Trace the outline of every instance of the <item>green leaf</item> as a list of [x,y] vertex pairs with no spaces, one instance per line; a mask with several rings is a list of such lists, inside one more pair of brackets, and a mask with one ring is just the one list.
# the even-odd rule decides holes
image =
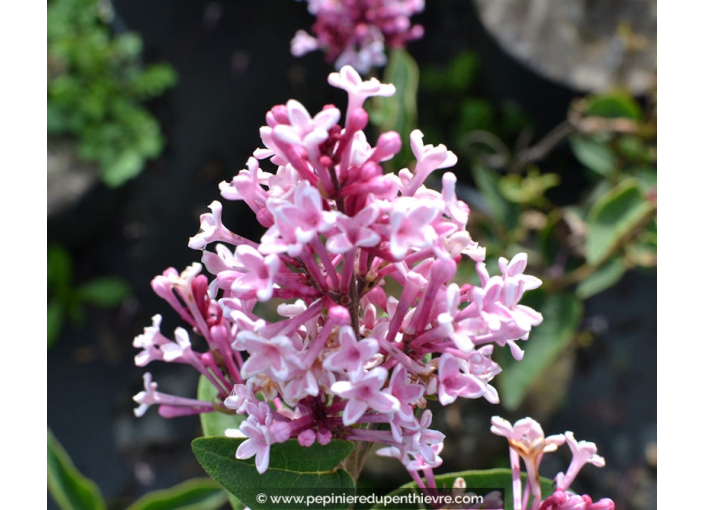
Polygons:
[[628,160],[636,162],[644,162],[648,163],[654,160],[653,156],[654,156],[652,148],[642,139],[634,135],[622,135],[616,141],[616,146],[619,152],[625,156]]
[[104,510],[106,506],[101,494],[95,483],[85,477],[76,469],[68,455],[49,428],[48,431],[48,453],[47,462],[48,490],[62,510]]
[[378,126],[381,132],[394,131],[399,133],[404,143],[402,150],[394,159],[402,165],[407,165],[411,155],[410,147],[408,142],[410,133],[417,126],[417,96],[419,76],[418,65],[408,52],[402,49],[396,49],[391,52],[383,77],[384,83],[392,83],[396,88],[396,93],[389,97],[374,96],[370,113],[370,121]]
[[518,224],[518,207],[514,204],[508,202],[502,194],[499,188],[499,183],[500,175],[495,171],[478,163],[472,164],[472,174],[476,185],[481,193],[482,203],[478,204],[470,204],[470,207],[475,206],[492,220],[495,228],[504,231],[511,230]]
[[628,168],[628,173],[637,179],[640,188],[643,193],[646,194],[657,187],[657,172],[655,166],[648,164],[640,164]]
[[166,90],[174,86],[177,81],[177,75],[174,69],[167,64],[155,64],[148,67],[142,72],[134,76],[132,86],[134,92],[137,96],[146,98],[155,97],[161,94]]
[[195,478],[187,481],[170,488],[151,492],[143,496],[128,508],[128,510],[219,510],[227,501],[227,493],[220,484],[209,478]]
[[[350,494],[354,494],[354,482],[349,474],[338,466],[355,448],[352,442],[334,439],[326,446],[315,443],[309,447],[303,447],[295,440],[271,445],[269,469],[261,475],[256,470],[254,458],[240,460],[235,457],[236,449],[246,439],[211,437],[195,439],[192,443],[192,450],[206,472],[244,503],[253,510],[281,508],[271,502],[262,504],[257,499],[257,495],[264,493],[269,496],[278,495],[296,495],[305,494],[306,489],[321,489],[340,490]],[[329,505],[325,508],[347,509],[348,505]]]
[[49,302],[47,310],[47,319],[48,341],[47,345],[49,349],[54,345],[61,331],[64,321],[65,313],[63,304],[55,299]]
[[621,258],[614,258],[605,264],[592,274],[580,282],[577,286],[575,294],[578,298],[583,300],[602,292],[617,283],[625,274],[626,268]]
[[127,282],[122,279],[115,277],[102,277],[90,281],[77,288],[77,295],[80,301],[96,306],[103,307],[115,307],[121,304],[130,294],[130,288]]
[[129,57],[137,57],[142,53],[143,45],[141,37],[137,33],[131,32],[127,32],[114,39],[115,48],[121,56]]
[[519,204],[529,204],[533,203],[537,205],[545,202],[545,194],[546,190],[558,185],[560,181],[559,175],[550,173],[541,174],[537,171],[529,171],[528,175],[524,177],[518,174],[509,174],[501,178],[498,182],[499,189],[504,197],[511,202]]
[[140,173],[144,164],[144,158],[136,151],[131,149],[123,152],[114,160],[108,164],[104,165],[101,169],[101,179],[107,186],[114,187],[120,186],[130,179],[134,177]]
[[655,212],[655,205],[649,201],[645,199],[635,179],[627,179],[597,200],[590,211],[588,217],[588,230],[586,236],[586,259],[589,264],[597,265],[615,249],[625,236],[631,235],[633,230],[646,221]]
[[[200,419],[204,437],[217,436],[225,436],[225,430],[230,429],[238,429],[245,416],[236,414],[229,414],[218,412],[213,412],[209,413],[200,413]],[[206,377],[201,375],[199,381],[197,395],[198,400],[213,402],[217,402],[218,391]]]
[[503,406],[510,411],[517,410],[536,379],[548,369],[569,344],[579,326],[583,311],[583,304],[571,294],[557,294],[549,295],[541,299],[528,294],[523,302],[541,312],[544,318],[543,323],[532,329],[528,342],[518,344],[525,349],[524,358],[519,362],[511,358],[502,364],[503,372],[496,377]]
[[[511,470],[507,468],[499,468],[487,470],[472,470],[435,476],[438,488],[451,488],[456,478],[463,478],[467,487],[466,492],[480,491],[480,489],[503,489],[505,499],[503,508],[507,510],[513,510],[512,485],[512,477]],[[411,482],[390,493],[389,496],[398,496],[409,495],[418,490],[415,482]],[[385,505],[381,504],[373,506],[371,510],[382,510],[418,508],[420,507],[394,503]],[[540,482],[543,498],[553,493],[552,481],[541,477]],[[526,474],[522,474],[523,487],[525,487]]]
[[483,98],[475,98],[469,97],[462,100],[460,104],[455,106],[455,115],[458,119],[453,131],[456,137],[459,138],[466,133],[477,130],[484,130],[492,132],[496,132],[495,121],[496,114],[494,106],[492,102]]
[[66,293],[70,286],[73,275],[73,264],[70,253],[64,247],[57,245],[48,246],[47,253],[47,272],[48,284],[53,290],[59,294]]
[[583,165],[589,169],[602,176],[606,176],[610,175],[616,170],[617,164],[617,159],[614,153],[609,146],[605,142],[598,140],[593,137],[588,137],[581,135],[572,135],[569,140],[571,148],[577,160]]
[[639,105],[629,94],[621,92],[611,92],[613,93],[590,97],[587,101],[586,115],[607,118],[619,118],[624,117],[639,121],[642,117],[642,111]]

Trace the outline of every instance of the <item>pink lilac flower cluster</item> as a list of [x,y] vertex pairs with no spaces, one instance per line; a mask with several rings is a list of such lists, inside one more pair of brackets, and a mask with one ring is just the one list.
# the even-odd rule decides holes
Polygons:
[[386,65],[385,46],[396,47],[404,47],[408,41],[420,38],[423,34],[423,26],[411,24],[409,17],[424,10],[424,0],[308,0],[308,11],[317,17],[312,27],[313,36],[302,30],[298,31],[291,43],[291,51],[293,55],[299,57],[311,51],[319,49],[324,51],[329,62],[335,62],[336,69],[341,69],[345,65],[350,65],[362,74],[366,74],[371,68]]
[[[580,470],[588,463],[602,468],[605,464],[604,458],[596,454],[597,448],[593,442],[577,441],[572,432],[546,437],[539,423],[531,418],[524,418],[511,425],[506,419],[496,416],[492,418],[491,432],[507,438],[510,448],[510,455],[513,483],[514,510],[614,510],[615,506],[611,499],[605,498],[594,503],[589,495],[578,495],[568,491]],[[538,471],[544,453],[553,452],[566,442],[573,456],[566,473],[559,473],[554,480],[555,488],[553,494],[543,500],[542,497]],[[522,459],[526,468],[526,487],[521,497],[520,459]],[[529,509],[528,502],[532,495],[532,504]]]
[[[425,408],[428,396],[447,406],[460,397],[498,402],[497,390],[489,383],[502,370],[491,358],[494,345],[509,346],[515,358],[523,357],[517,341],[527,339],[532,327],[541,323],[542,315],[518,303],[525,291],[540,286],[540,279],[524,274],[526,254],[499,260],[500,275],[491,276],[484,262],[485,251],[466,232],[470,208],[456,197],[454,174],[444,173],[440,192],[422,184],[433,171],[455,165],[457,157],[443,145],[424,145],[420,130],[410,135],[416,165],[397,174],[384,173],[381,163],[393,157],[402,147],[398,132],[383,133],[372,147],[363,131],[369,119],[362,105],[369,96],[390,96],[396,88],[375,80],[363,81],[350,65],[329,76],[329,83],[348,92],[349,102],[343,121],[340,110],[329,105],[313,116],[295,99],[271,109],[260,132],[263,145],[232,180],[219,185],[223,199],[245,201],[266,231],[258,243],[233,233],[222,223],[222,203],[213,201],[189,247],[202,251],[202,260],[180,273],[170,268],[152,281],[153,290],[174,308],[191,329],[176,328],[173,341],[161,333],[159,315],[133,343],[142,350],[135,358],[139,367],[156,360],[191,364],[218,389],[218,396],[212,403],[162,394],[146,373],[145,390],[136,396],[138,416],[155,404],[164,417],[219,411],[247,416],[237,433],[248,438],[237,450],[237,458],[254,458],[259,473],[267,469],[271,445],[295,438],[302,445],[327,444],[332,437],[385,444],[382,454],[398,457],[412,474],[439,465],[444,435],[431,428],[432,413]],[[475,262],[480,284],[454,283],[457,265],[463,256]],[[279,319],[265,320],[254,305],[271,301]],[[205,338],[207,352],[193,351],[189,334]],[[277,169],[272,173],[259,167],[264,159]],[[201,272],[203,267],[215,277],[211,281]]]

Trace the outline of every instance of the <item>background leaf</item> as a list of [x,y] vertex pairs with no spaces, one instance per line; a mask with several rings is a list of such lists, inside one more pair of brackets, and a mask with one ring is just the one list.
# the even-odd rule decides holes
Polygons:
[[639,121],[642,117],[642,111],[639,105],[630,94],[623,92],[612,92],[612,93],[589,97],[585,114],[591,116],[596,116],[606,118],[617,118],[624,117]]
[[[395,171],[407,165],[412,156],[409,141],[410,132],[417,127],[417,97],[419,77],[418,65],[410,54],[403,49],[393,49],[391,53],[384,74],[382,82],[395,84],[396,92],[392,97],[374,97],[371,104],[370,121],[378,126],[380,132],[395,131],[399,133],[403,142],[403,148],[393,159]],[[432,143],[426,139],[425,143]]]
[[571,148],[577,160],[584,166],[602,176],[607,176],[612,174],[616,170],[617,164],[617,159],[611,148],[605,143],[594,138],[581,135],[572,135],[569,140]]
[[[501,363],[503,370],[497,377],[501,402],[507,410],[512,411],[518,408],[534,382],[558,357],[570,342],[578,328],[582,317],[583,304],[571,294],[553,294],[540,299],[535,293],[526,295],[522,302],[541,312],[544,318],[543,323],[532,330],[527,343],[519,342],[520,346],[525,349],[524,359],[518,362],[505,353],[506,361]],[[506,347],[501,352],[508,351]]]
[[[270,463],[268,470],[260,475],[256,469],[253,458],[242,460],[236,459],[235,452],[245,439],[212,437],[195,439],[192,443],[193,452],[205,471],[252,510],[275,509],[276,505],[262,504],[257,501],[256,496],[261,493],[272,495],[303,494],[306,489],[328,489],[345,491],[349,494],[354,493],[354,482],[349,474],[338,466],[352,451],[354,447],[353,443],[346,440],[334,439],[326,446],[315,443],[309,447],[300,446],[297,440],[271,445]],[[335,508],[346,509],[348,505],[329,505],[325,508]]]
[[48,428],[48,451],[47,464],[48,490],[62,510],[103,510],[107,507],[96,484],[82,475],[75,467],[70,458],[53,434]]
[[63,299],[70,291],[70,286],[73,275],[73,264],[70,253],[62,246],[56,245],[48,246],[47,253],[47,276],[48,284],[53,291]]
[[77,292],[78,297],[81,301],[91,305],[102,307],[115,307],[121,304],[130,294],[130,288],[127,282],[117,277],[102,277],[90,281],[78,287]]
[[586,237],[586,257],[589,264],[597,265],[615,249],[617,245],[639,225],[646,221],[655,210],[655,205],[645,199],[635,179],[627,179],[597,200],[590,211],[588,217],[588,229]]
[[620,256],[609,261],[588,277],[581,281],[576,288],[575,295],[580,299],[584,300],[603,291],[616,284],[622,277],[625,274],[626,268]]
[[227,493],[220,484],[209,478],[197,478],[186,481],[168,489],[153,491],[143,496],[128,508],[128,510],[219,510],[227,501]]
[[500,175],[495,171],[481,164],[477,163],[472,165],[472,174],[475,183],[480,192],[481,203],[469,202],[470,208],[476,208],[484,214],[492,221],[493,229],[497,232],[505,232],[511,230],[518,225],[519,208],[514,204],[507,201],[501,192],[499,186]]
[[48,335],[47,344],[48,348],[52,347],[55,343],[61,331],[64,321],[64,308],[62,303],[54,299],[49,302],[47,310],[47,331]]

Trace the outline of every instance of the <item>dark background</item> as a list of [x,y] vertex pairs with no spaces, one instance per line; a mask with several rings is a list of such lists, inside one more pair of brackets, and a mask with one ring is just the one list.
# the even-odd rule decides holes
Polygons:
[[[179,271],[200,257],[187,247],[188,238],[198,232],[199,217],[219,195],[217,185],[238,172],[256,147],[262,146],[257,131],[270,107],[295,97],[314,113],[329,101],[344,106],[344,96],[325,81],[332,69],[318,51],[299,59],[290,56],[289,46],[296,29],[308,29],[313,21],[304,3],[285,0],[248,2],[234,1],[115,0],[115,30],[136,30],[144,38],[146,62],[167,61],[178,71],[179,85],[149,106],[159,119],[168,144],[160,159],[150,162],[142,174],[119,190],[96,185],[73,209],[48,219],[48,242],[62,244],[70,250],[76,264],[76,283],[101,275],[119,275],[131,284],[134,296],[117,311],[91,309],[83,328],[66,327],[48,355],[48,424],[82,473],[95,481],[114,508],[123,508],[141,494],[204,474],[190,452],[190,441],[201,433],[197,418],[161,419],[153,409],[140,419],[134,418],[132,396],[142,389],[142,372],[151,370],[162,391],[192,397],[198,379],[187,367],[153,364],[143,369],[134,367],[132,341],[158,312],[164,316],[164,332],[179,325],[173,313],[151,291],[149,280],[171,265]],[[596,498],[611,497],[620,509],[655,509],[655,468],[646,462],[645,447],[656,440],[656,276],[630,272],[619,285],[587,302],[584,325],[597,334],[594,343],[576,352],[576,368],[565,405],[555,410],[550,421],[542,423],[547,435],[572,430],[578,438],[595,441],[608,462],[605,469],[586,467],[574,489],[588,491]],[[465,48],[477,51],[483,64],[477,87],[489,100],[515,99],[536,119],[539,134],[563,120],[570,100],[582,93],[547,81],[504,54],[478,23],[470,1],[428,2],[424,13],[413,18],[427,29],[425,37],[407,48],[420,65],[446,61]],[[507,414],[503,409],[480,402],[464,402],[460,428],[438,410],[437,428],[449,434],[441,472],[491,467],[485,463],[497,456],[509,457],[504,439],[489,435],[489,418],[493,413],[517,420],[529,411]],[[254,238],[261,234],[251,215],[237,203],[227,202],[224,221],[233,231]],[[370,459],[367,479],[386,487],[410,480],[400,464],[386,464]],[[558,460],[551,475],[567,466]]]

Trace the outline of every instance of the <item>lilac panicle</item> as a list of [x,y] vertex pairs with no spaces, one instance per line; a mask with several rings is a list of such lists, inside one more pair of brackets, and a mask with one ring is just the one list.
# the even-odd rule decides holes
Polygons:
[[[352,67],[346,66],[329,76],[329,83],[348,92],[349,103],[346,115],[330,104],[314,115],[296,100],[271,108],[260,131],[263,144],[235,177],[219,186],[223,200],[245,201],[265,231],[258,241],[236,235],[222,224],[223,203],[215,200],[201,217],[201,230],[188,244],[201,252],[201,260],[180,273],[171,267],[152,281],[153,290],[175,309],[188,327],[175,329],[173,339],[162,333],[160,315],[134,340],[138,367],[157,361],[189,363],[211,383],[218,394],[211,403],[164,395],[149,378],[137,399],[139,416],[154,404],[165,417],[222,410],[247,417],[237,433],[248,438],[237,451],[237,458],[254,457],[259,472],[267,470],[270,445],[295,438],[304,447],[338,438],[382,443],[384,453],[398,458],[416,479],[421,471],[432,486],[432,469],[440,465],[443,435],[431,428],[432,414],[425,407],[428,396],[446,406],[459,398],[483,398],[498,404],[498,391],[489,383],[502,370],[491,358],[495,345],[510,347],[516,358],[523,354],[517,346],[543,318],[539,313],[518,303],[524,292],[541,284],[538,279],[525,274],[525,254],[499,261],[499,274],[492,276],[484,263],[484,251],[466,230],[470,208],[456,196],[454,174],[444,173],[441,192],[423,184],[432,172],[453,166],[458,158],[443,145],[423,144],[423,133],[416,131],[410,136],[417,164],[396,174],[384,173],[380,163],[393,157],[402,147],[398,132],[383,133],[374,148],[363,133],[368,119],[362,105],[370,96],[394,94],[394,87],[374,80],[364,81]],[[480,284],[456,283],[457,264],[474,263]],[[260,316],[257,304],[275,301],[278,317]],[[593,462],[595,458],[579,453],[580,462]],[[569,481],[577,465],[564,476]],[[580,453],[589,449],[576,443]],[[390,288],[403,289],[394,296]]]
[[298,57],[318,49],[324,52],[329,62],[334,62],[337,70],[348,64],[362,74],[368,73],[371,68],[386,65],[385,47],[404,47],[408,41],[419,39],[423,34],[423,26],[411,24],[410,17],[424,11],[424,0],[308,0],[308,11],[317,18],[312,27],[313,36],[303,30],[299,30],[291,42],[291,53]]

